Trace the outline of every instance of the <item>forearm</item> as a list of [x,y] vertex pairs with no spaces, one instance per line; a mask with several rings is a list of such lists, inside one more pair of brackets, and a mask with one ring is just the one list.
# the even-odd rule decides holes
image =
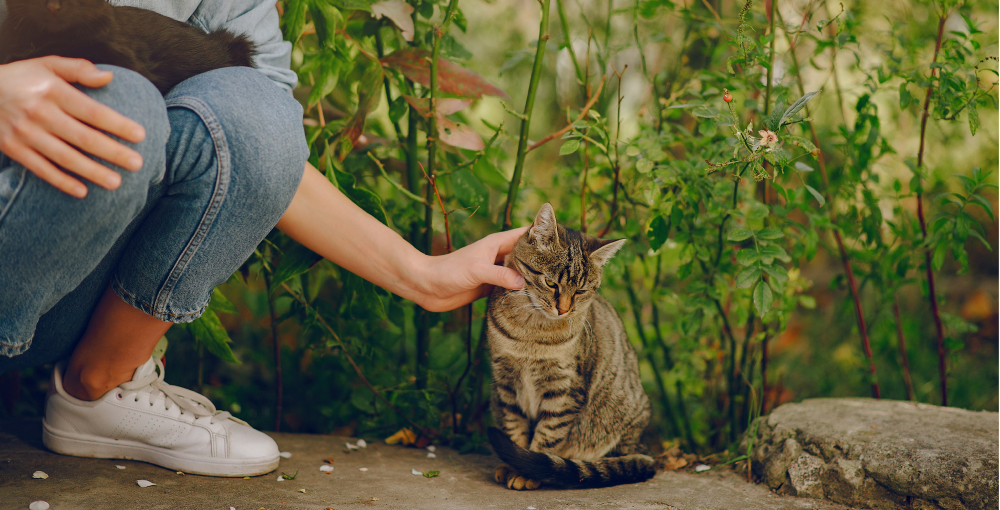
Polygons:
[[395,232],[358,207],[317,170],[307,163],[302,180],[291,204],[277,225],[280,230],[316,253],[367,280],[399,296],[419,302],[427,292],[418,285],[425,280],[421,275],[428,257],[417,250]]

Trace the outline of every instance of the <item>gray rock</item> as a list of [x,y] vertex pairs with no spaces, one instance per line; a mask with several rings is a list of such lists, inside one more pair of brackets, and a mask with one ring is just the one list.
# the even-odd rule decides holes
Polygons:
[[998,423],[998,413],[969,411],[908,402],[865,399],[815,399],[778,407],[768,416],[760,419],[753,451],[753,474],[778,493],[825,499],[862,508],[892,509],[908,507],[917,510],[998,510]]

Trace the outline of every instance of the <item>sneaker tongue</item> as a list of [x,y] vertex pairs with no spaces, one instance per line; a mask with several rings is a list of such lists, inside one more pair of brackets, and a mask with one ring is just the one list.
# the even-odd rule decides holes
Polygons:
[[152,357],[142,365],[136,369],[132,378],[133,381],[138,380],[156,371],[156,365],[154,359]]

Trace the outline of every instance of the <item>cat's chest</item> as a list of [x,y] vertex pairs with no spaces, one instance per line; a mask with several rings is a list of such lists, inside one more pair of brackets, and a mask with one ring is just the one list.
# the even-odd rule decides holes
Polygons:
[[553,395],[562,395],[572,388],[580,384],[580,377],[574,364],[549,359],[545,364],[535,360],[521,366],[514,377],[515,383],[516,403],[527,414],[528,418],[533,420],[537,418],[546,400],[550,400]]

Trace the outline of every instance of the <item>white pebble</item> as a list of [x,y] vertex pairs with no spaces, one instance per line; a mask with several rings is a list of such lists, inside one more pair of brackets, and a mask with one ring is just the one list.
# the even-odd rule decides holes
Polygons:
[[281,475],[279,475],[276,481],[279,482],[283,482],[285,480],[283,476]]
[[420,471],[415,469],[411,469],[411,473],[414,475],[421,476],[424,474]]
[[322,472],[328,473],[333,471],[334,467],[330,465],[323,465],[318,469]]
[[47,510],[51,507],[48,502],[39,500],[33,502],[29,504],[29,510]]
[[120,465],[116,465],[115,467],[120,470],[122,470],[126,469],[126,466]]
[[711,469],[708,465],[702,464],[695,466],[695,471],[698,472],[702,472]]
[[366,448],[367,446],[367,444],[365,440],[361,439],[359,439],[357,443],[357,446],[361,448]]
[[432,445],[430,445],[425,448],[430,452],[435,452],[436,450],[436,446]]
[[32,476],[36,479],[45,479],[49,477],[45,472],[39,471],[35,471]]
[[349,442],[344,444],[348,450],[353,450],[358,449],[358,446],[350,443]]
[[536,510],[534,506],[530,506],[526,508],[528,509],[526,510]]
[[359,467],[359,471],[366,472],[369,470],[368,468],[364,467],[360,468]]
[[141,480],[137,480],[137,484],[139,487],[146,488],[151,486],[155,486],[156,484],[149,481],[148,480],[140,479]]
[[430,451],[427,455],[427,458],[436,458],[436,454],[431,452]]
[[287,459],[289,458],[293,455],[289,452],[285,451],[279,453],[279,457]]

